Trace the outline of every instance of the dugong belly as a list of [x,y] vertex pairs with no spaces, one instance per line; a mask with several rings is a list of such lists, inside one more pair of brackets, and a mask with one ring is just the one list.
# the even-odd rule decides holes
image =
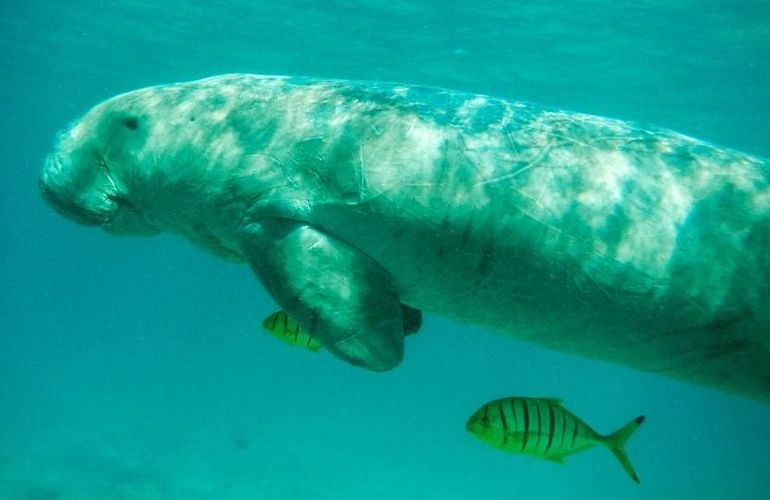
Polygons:
[[43,194],[59,212],[81,223],[98,225],[115,234],[149,234],[169,230],[220,256],[249,263],[276,301],[340,358],[375,369],[388,369],[400,361],[403,338],[400,303],[490,328],[562,351],[606,359],[770,402],[770,162],[662,129],[643,129],[621,121],[446,90],[376,83],[228,75],[199,81],[144,89],[108,100],[92,110],[61,137],[40,178]]

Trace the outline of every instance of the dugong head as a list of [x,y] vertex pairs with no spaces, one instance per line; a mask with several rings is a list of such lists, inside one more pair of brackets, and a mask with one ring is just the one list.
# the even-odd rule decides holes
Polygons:
[[142,214],[130,200],[130,196],[116,172],[126,171],[126,162],[132,161],[133,153],[143,142],[142,134],[139,129],[140,118],[126,111],[127,106],[122,101],[127,97],[119,97],[99,105],[59,135],[53,150],[48,156],[39,179],[39,188],[44,199],[60,214],[81,225],[100,226],[112,234],[137,236],[158,234],[158,228]]

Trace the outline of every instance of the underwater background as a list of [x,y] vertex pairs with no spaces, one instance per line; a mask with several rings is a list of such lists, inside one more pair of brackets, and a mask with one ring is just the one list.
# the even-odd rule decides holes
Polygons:
[[[233,72],[397,81],[489,94],[670,128],[720,145],[770,157],[770,2],[762,0],[511,1],[365,0],[202,1],[94,0],[69,1],[7,0],[0,2],[0,173],[0,500],[312,499],[730,499],[767,498],[770,487],[770,406],[608,363],[558,353],[428,314],[421,332],[408,338],[405,363],[390,373],[371,373],[348,366],[327,354],[291,348],[265,333],[259,325],[276,307],[246,267],[214,259],[178,238],[121,239],[67,222],[44,205],[35,181],[57,132],[101,100],[140,87]],[[566,465],[506,454],[480,443],[464,430],[465,421],[484,401],[512,395],[556,397],[601,434],[613,431],[639,414],[648,418],[626,447],[642,483],[633,483],[602,446],[568,457]]]

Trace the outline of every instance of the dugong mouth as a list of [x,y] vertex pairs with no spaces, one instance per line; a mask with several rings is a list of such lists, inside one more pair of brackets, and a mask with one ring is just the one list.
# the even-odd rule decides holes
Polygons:
[[84,169],[73,166],[69,158],[57,153],[52,153],[46,159],[44,168],[38,180],[38,185],[42,196],[54,209],[59,214],[81,225],[88,226],[101,226],[111,223],[115,218],[119,208],[114,189],[114,184],[104,173],[92,168]]

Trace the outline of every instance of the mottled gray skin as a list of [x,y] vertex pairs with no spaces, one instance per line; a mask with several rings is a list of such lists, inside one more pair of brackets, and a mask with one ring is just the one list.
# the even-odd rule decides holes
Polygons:
[[81,223],[99,225],[114,235],[175,232],[216,255],[248,263],[277,302],[341,358],[377,371],[398,365],[404,353],[400,303],[493,329],[558,350],[611,360],[770,402],[770,162],[664,130],[642,130],[625,122],[451,91],[374,83],[231,75],[194,82],[149,88],[118,96],[95,107],[61,136],[41,175],[41,191],[59,212]]

